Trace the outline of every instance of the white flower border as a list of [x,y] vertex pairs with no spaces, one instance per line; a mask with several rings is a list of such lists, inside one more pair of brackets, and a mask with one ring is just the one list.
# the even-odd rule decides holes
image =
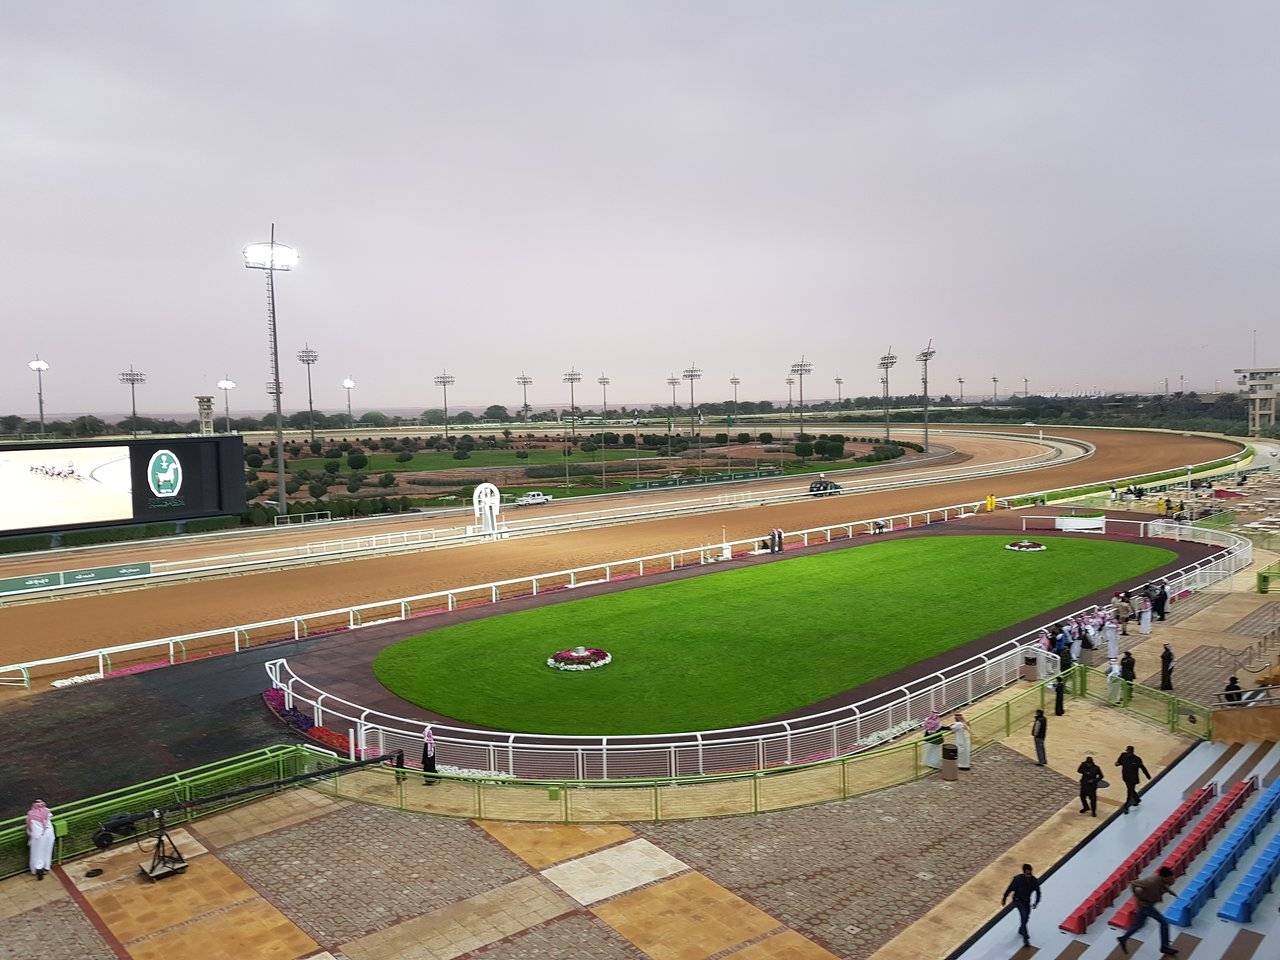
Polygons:
[[[1005,545],[1004,549],[1014,552],[1041,552],[1047,550],[1046,545],[1033,541],[1024,541],[1010,543]],[[1023,543],[1035,543],[1038,545],[1032,546],[1019,546]]]
[[585,671],[594,669],[606,666],[612,662],[612,655],[606,652],[604,658],[598,661],[591,663],[565,664],[556,662],[554,656],[547,659],[547,665],[556,670],[572,672]]

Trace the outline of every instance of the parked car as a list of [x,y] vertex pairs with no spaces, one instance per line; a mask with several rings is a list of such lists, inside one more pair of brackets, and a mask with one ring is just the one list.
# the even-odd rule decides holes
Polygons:
[[517,498],[513,503],[518,506],[538,505],[548,503],[552,501],[553,497],[539,491],[531,491]]
[[842,487],[838,484],[823,477],[819,477],[811,482],[809,486],[809,492],[815,496],[827,496],[834,495],[841,491]]

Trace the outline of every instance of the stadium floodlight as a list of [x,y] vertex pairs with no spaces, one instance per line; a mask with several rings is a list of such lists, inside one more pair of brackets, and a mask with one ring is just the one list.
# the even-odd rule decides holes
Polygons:
[[606,460],[604,455],[605,439],[604,441],[605,425],[608,419],[607,388],[611,382],[610,378],[602,374],[596,381],[602,388],[602,396],[603,412],[600,442],[602,485],[602,490],[606,489],[607,485],[606,466]]
[[216,383],[216,388],[224,392],[225,433],[231,434],[229,411],[229,392],[238,385],[228,377],[220,380]]
[[445,434],[446,440],[449,436],[449,417],[448,410],[447,393],[449,386],[454,385],[456,381],[455,377],[442,370],[442,373],[433,378],[433,383],[442,389],[444,413],[444,420]]
[[49,364],[37,356],[27,364],[29,369],[37,374],[37,391],[40,431],[42,436],[45,431],[42,378],[43,373],[49,370]]
[[929,423],[928,419],[929,405],[928,374],[928,363],[936,355],[936,351],[932,347],[932,339],[930,339],[925,349],[918,354],[916,360],[922,364],[923,423],[923,441],[924,453],[928,453],[929,447]]
[[571,437],[576,438],[576,413],[575,384],[581,382],[582,374],[574,368],[563,374],[561,381],[569,385],[571,398],[569,415],[569,420],[571,433]]
[[690,437],[694,436],[695,432],[695,418],[694,383],[703,376],[703,371],[695,366],[697,364],[692,364],[682,372],[681,378],[689,382],[690,401]]
[[998,385],[999,381],[998,377],[994,376],[991,379],[993,386],[993,392],[992,401],[994,405],[997,402],[998,398]]
[[833,378],[837,388],[837,404],[842,406],[842,388],[844,381],[843,377],[837,376]]
[[803,392],[804,376],[812,374],[813,368],[812,363],[805,360],[803,355],[801,361],[793,363],[790,368],[791,374],[799,378],[799,404],[800,434],[802,439],[805,434],[804,427],[804,397]]
[[346,392],[347,398],[348,420],[348,427],[354,426],[354,420],[352,410],[351,391],[356,387],[356,383],[352,378],[348,377],[343,379],[340,385]]
[[309,343],[304,345],[304,349],[297,351],[296,358],[306,367],[308,398],[308,419],[310,439],[313,443],[316,439],[315,432],[314,410],[312,386],[312,366],[319,361],[319,352],[309,347]]
[[959,403],[963,405],[964,399],[964,388],[965,380],[962,376],[957,378],[959,386]]
[[1023,377],[1024,389],[1024,400],[1029,397],[1029,379],[1025,376]]
[[516,378],[516,382],[522,389],[522,412],[523,422],[528,423],[530,409],[527,398],[527,393],[528,387],[534,383],[534,379],[523,372]]
[[890,419],[889,406],[890,392],[889,371],[896,363],[898,358],[892,351],[892,346],[889,351],[880,358],[877,365],[883,372],[881,379],[883,390],[883,396],[885,419],[885,439],[887,445],[890,440]]
[[119,373],[119,382],[130,386],[131,396],[131,419],[132,435],[136,438],[137,430],[136,386],[145,383],[147,378],[145,373],[141,371],[136,371],[131,364],[129,370]]
[[269,242],[252,242],[242,249],[245,268],[265,271],[267,285],[268,337],[270,372],[271,378],[267,385],[267,393],[273,398],[275,418],[276,476],[278,511],[282,516],[288,513],[284,458],[284,446],[282,401],[276,309],[274,295],[274,272],[289,272],[298,264],[299,256],[294,248],[278,243],[274,240],[274,223],[271,223]]
[[740,378],[735,375],[730,378],[729,382],[733,388],[733,409],[732,422],[736,423],[738,419],[738,389],[741,382]]
[[672,403],[669,409],[668,420],[668,436],[674,433],[674,419],[677,406],[676,390],[681,381],[680,378],[674,375],[668,377],[666,382],[672,388]]

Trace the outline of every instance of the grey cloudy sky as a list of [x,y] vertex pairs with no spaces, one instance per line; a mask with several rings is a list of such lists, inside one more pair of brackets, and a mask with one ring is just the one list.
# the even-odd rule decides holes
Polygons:
[[[935,390],[989,391],[993,374],[1006,389],[1148,389],[1165,376],[1203,390],[1250,362],[1250,330],[1258,328],[1259,363],[1280,361],[1276,301],[1280,7],[1274,3],[778,2],[486,2],[64,3],[5,3],[0,14],[0,315],[8,374],[0,384],[0,411],[34,411],[34,378],[23,365],[37,351],[53,365],[45,384],[50,411],[125,410],[127,393],[114,374],[132,362],[151,376],[139,395],[142,410],[184,411],[224,373],[241,383],[232,405],[264,410],[267,373],[262,276],[242,269],[238,250],[277,222],[278,237],[301,250],[302,266],[278,283],[287,408],[305,405],[305,377],[291,354],[306,341],[319,350],[317,406],[336,411],[350,374],[359,408],[438,406],[431,376],[446,365],[457,378],[452,404],[519,403],[519,371],[535,376],[530,402],[559,405],[568,399],[559,375],[575,364],[589,381],[607,372],[615,402],[661,401],[667,374],[694,361],[706,371],[700,396],[723,399],[736,372],[745,397],[784,397],[787,366],[803,354],[816,365],[807,395],[832,397],[837,373],[851,395],[878,391],[875,358],[889,346],[908,356],[935,338]],[[905,393],[918,371],[909,363],[894,372]]]

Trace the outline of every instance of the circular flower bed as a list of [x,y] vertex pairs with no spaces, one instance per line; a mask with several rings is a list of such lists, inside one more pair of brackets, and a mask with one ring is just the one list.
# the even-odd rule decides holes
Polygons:
[[1019,552],[1039,552],[1047,549],[1043,543],[1036,541],[1024,539],[1007,544],[1004,549]]
[[611,662],[612,658],[608,652],[599,648],[586,648],[581,646],[572,649],[560,651],[555,654],[546,661],[548,666],[554,669],[565,671],[584,671],[606,666]]

